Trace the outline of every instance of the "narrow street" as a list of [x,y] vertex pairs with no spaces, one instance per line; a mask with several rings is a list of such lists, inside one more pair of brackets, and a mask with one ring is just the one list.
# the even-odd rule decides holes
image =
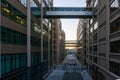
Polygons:
[[120,80],[120,0],[0,0],[0,58],[0,80]]
[[90,76],[89,76],[85,70],[84,68],[83,70],[81,63],[80,65],[80,61],[79,63],[75,55],[73,54],[68,54],[64,60],[63,63],[62,63],[59,65],[55,67],[56,68],[52,70],[50,74],[49,72],[49,75],[44,79],[47,80],[89,80],[87,79],[92,80]]

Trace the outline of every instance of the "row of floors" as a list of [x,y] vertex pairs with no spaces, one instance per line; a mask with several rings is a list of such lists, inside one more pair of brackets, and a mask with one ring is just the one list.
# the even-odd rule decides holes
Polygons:
[[[1,50],[0,59],[1,57],[0,63],[1,67],[0,68],[1,72],[0,73],[0,80],[42,80],[43,75],[45,75],[48,71],[51,66],[52,68],[52,56],[51,51],[48,51],[49,48],[47,44],[52,45],[48,43],[48,34],[49,36],[48,29],[49,26],[44,25],[44,27],[43,32],[44,30],[43,39],[43,56],[41,53],[41,40],[40,35],[41,37],[41,31],[40,24],[36,17],[35,18],[32,14],[31,25],[31,55],[29,56],[30,60],[28,62],[27,45],[27,17],[25,13],[25,9],[17,0],[15,1],[16,3],[12,2],[14,3],[7,2],[7,0],[3,0],[0,2],[1,8],[1,17],[2,19],[0,27],[1,39],[0,38],[1,44],[0,43]],[[16,4],[20,4],[19,5],[20,8],[17,7]],[[28,67],[28,63],[32,64]],[[41,61],[41,58],[43,58],[43,61]]]
[[[3,80],[42,80],[43,76],[47,73],[49,69],[48,66],[48,61],[44,61],[46,62],[40,62],[39,64],[31,66],[32,67],[27,67],[26,65],[28,64],[26,64],[22,67],[15,70],[11,72],[10,73],[10,68],[9,67],[4,70],[8,72],[7,73],[3,75],[0,79]],[[9,66],[9,64],[6,65]],[[12,69],[14,67],[13,65]],[[6,67],[5,65],[4,67]]]

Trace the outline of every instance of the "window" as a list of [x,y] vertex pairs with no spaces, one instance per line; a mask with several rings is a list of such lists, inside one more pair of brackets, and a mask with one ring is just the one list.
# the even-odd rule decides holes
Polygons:
[[110,10],[111,14],[116,10],[119,8],[120,4],[118,3],[120,3],[119,0],[114,0],[110,6]]
[[31,61],[32,65],[39,64],[40,64],[41,60],[41,56],[40,52],[32,52],[31,59]]
[[93,35],[93,41],[97,41],[97,33]]
[[27,55],[23,54],[20,55],[21,59],[21,67],[25,67],[27,64]]
[[24,26],[26,26],[26,21],[27,17],[22,13],[10,4],[5,0],[4,1],[3,3],[2,1],[1,10],[1,14],[6,17]]
[[114,21],[110,24],[110,33],[113,33],[117,31],[120,31],[120,17]]
[[36,23],[32,22],[32,30],[39,34],[41,33],[41,27]]
[[31,7],[38,7],[34,1],[32,0],[31,1]]
[[90,33],[93,33],[93,27],[90,28]]
[[15,55],[12,55],[12,70],[15,70],[16,68],[16,62]]
[[119,41],[115,41],[110,43],[110,52],[113,53],[120,53],[120,39]]
[[43,46],[44,48],[48,48],[48,39],[44,37]]
[[98,23],[97,21],[94,25],[94,29],[95,31],[98,27]]
[[95,0],[94,7],[96,7],[98,3],[98,0]]
[[90,60],[92,60],[92,56],[90,56]]
[[40,47],[41,45],[40,46],[41,42],[40,44],[41,40],[40,38],[31,37],[31,45],[33,46]]
[[97,57],[93,57],[93,62],[97,63]]
[[5,27],[1,27],[1,43],[5,43],[7,41],[6,36],[7,38],[7,31]]
[[25,74],[20,75],[20,80],[27,80],[27,73],[23,73]]
[[44,51],[43,55],[43,59],[46,60],[48,60],[48,52],[46,51]]
[[27,0],[19,0],[21,4],[23,4],[26,8],[27,6]]
[[[4,75],[11,72],[18,70],[18,69],[26,66],[27,62],[27,57],[23,57],[23,56],[20,58],[21,55],[27,56],[26,55],[26,54],[19,53],[17,54],[13,53],[15,54],[2,54],[1,57],[1,68],[2,72],[1,70],[2,75]],[[23,62],[22,63],[22,61],[23,61]],[[20,62],[21,62],[21,63],[20,64]],[[25,65],[22,65],[23,64]]]
[[90,52],[92,52],[92,46],[90,46]]
[[6,65],[5,68],[6,66],[6,71],[7,73],[11,71],[11,59],[9,55],[6,55],[5,61]]
[[1,34],[1,43],[4,44],[13,44],[22,45],[26,45],[27,43],[27,36],[25,34],[12,30],[7,28],[3,26],[1,26],[1,32],[0,30]]
[[1,56],[1,73],[4,74],[5,72],[5,58],[2,54]]
[[97,52],[97,45],[93,46],[94,53],[95,52]]
[[117,63],[110,61],[110,71],[119,76],[120,76],[120,64],[118,63]]
[[16,57],[16,68],[18,69],[20,66],[20,61],[19,54],[17,54]]

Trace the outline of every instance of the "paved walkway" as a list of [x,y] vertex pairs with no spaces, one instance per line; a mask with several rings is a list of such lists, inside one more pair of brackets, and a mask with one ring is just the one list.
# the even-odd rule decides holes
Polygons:
[[85,69],[83,70],[82,71],[81,65],[78,61],[75,55],[73,54],[68,54],[64,60],[62,64],[61,64],[56,67],[55,66],[55,70],[54,68],[49,75],[48,74],[47,78],[44,79],[46,80],[92,80],[92,79],[88,73],[87,73]]

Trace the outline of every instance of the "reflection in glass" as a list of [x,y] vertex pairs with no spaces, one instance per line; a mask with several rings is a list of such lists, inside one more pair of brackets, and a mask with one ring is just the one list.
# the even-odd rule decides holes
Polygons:
[[110,12],[112,13],[119,8],[120,4],[119,5],[119,0],[114,0],[110,6]]

